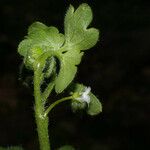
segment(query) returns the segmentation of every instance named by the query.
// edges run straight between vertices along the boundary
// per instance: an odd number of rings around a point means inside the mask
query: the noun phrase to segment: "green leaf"
[[[82,103],[75,100],[72,101],[71,105],[72,109],[74,112],[78,110],[84,109],[86,108],[87,114],[91,115],[92,116],[99,114],[101,111],[102,113],[102,105],[98,98],[91,92],[89,94],[90,98],[90,102],[87,106],[87,107],[85,106],[85,102]],[[71,87],[71,91],[76,94],[77,93],[78,95],[82,94],[84,90],[84,89],[87,87],[81,84],[75,84]]]
[[[67,86],[71,83],[75,76],[77,71],[77,66],[81,61],[81,59],[84,53],[82,51],[90,48],[95,45],[98,40],[99,35],[99,31],[94,28],[87,28],[91,22],[93,17],[91,8],[86,4],[81,4],[75,11],[73,6],[70,5],[65,17],[64,25],[65,35],[59,33],[57,28],[51,26],[49,27],[40,22],[36,22],[31,25],[28,30],[28,34],[23,41],[19,43],[18,50],[19,54],[23,56],[25,65],[28,69],[35,70],[40,63],[43,67],[45,62],[46,65],[47,61],[42,58],[48,59],[48,57],[53,57],[56,59],[52,63],[56,65],[57,74],[55,82],[55,89],[56,93],[60,93],[65,90]],[[48,66],[46,71],[48,76],[53,70],[50,69]],[[42,73],[42,66],[40,69]],[[38,61],[42,60],[42,62]],[[51,65],[53,64],[48,64]]]
[[[73,147],[69,145],[66,145],[61,147],[57,150],[75,150],[75,148],[73,148]]]
[[[75,12],[73,6],[70,6],[67,12],[65,19],[65,33],[66,45],[68,45],[70,47],[75,47],[75,48],[80,50],[84,50],[88,49],[92,47],[97,43],[99,35],[99,31],[97,29],[93,28],[86,29],[91,22],[93,17],[91,7],[86,4],[81,4]]]
[[[78,65],[80,63],[83,53],[79,53],[78,51],[72,51],[70,50],[68,51],[60,57],[60,70],[58,76],[57,76],[55,84],[56,84],[55,89],[55,90],[57,93],[61,93],[71,82],[74,78],[77,71],[77,66],[75,65]]]
[[[34,44],[42,47],[43,49],[44,47],[44,46],[48,48],[49,51],[49,49],[56,50],[57,50],[63,45],[64,41],[64,35],[60,33],[59,32],[57,28],[52,26],[49,27],[45,25],[44,24],[39,22],[36,22],[34,23],[30,26],[28,30],[28,34],[29,38],[33,39],[34,40]]]
[[[24,150],[20,147],[16,146],[12,147],[7,147],[9,148],[0,147],[0,150]]]
[[[51,52],[56,51],[62,46],[64,42],[64,38],[63,34],[59,33],[58,29],[52,26],[49,27],[45,25],[44,24],[39,22],[35,22],[30,26],[28,30],[28,34],[25,39],[21,42],[20,43],[18,47],[18,51],[20,55],[24,56],[24,60],[26,67],[33,70],[33,65],[36,59],[37,60],[43,53],[47,52]]]
[[[60,60],[60,74],[59,74],[57,79],[56,80],[56,85],[55,89],[57,93],[61,93],[72,81],[74,78],[77,71],[77,67],[76,66],[80,63],[83,53],[80,53],[82,49],[83,50],[88,49],[95,45],[98,40],[99,35],[99,31],[98,30],[93,28],[87,29],[87,27],[90,23],[92,20],[92,11],[90,7],[86,4],[83,4],[79,6],[76,11],[74,11],[74,7],[70,5],[70,6],[66,14],[65,19],[64,25],[65,27],[65,40],[64,49],[66,53],[63,55],[62,56]]]

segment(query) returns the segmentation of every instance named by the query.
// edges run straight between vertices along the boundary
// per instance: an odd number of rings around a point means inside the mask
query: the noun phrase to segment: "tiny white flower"
[[[81,96],[75,99],[78,100],[81,102],[85,102],[89,105],[90,102],[90,98],[89,94],[91,90],[91,88],[89,87],[85,87],[84,91],[80,93],[82,94],[80,94]]]

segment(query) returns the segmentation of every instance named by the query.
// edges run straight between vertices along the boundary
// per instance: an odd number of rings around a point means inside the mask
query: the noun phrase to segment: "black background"
[[[100,39],[96,46],[87,52],[84,56],[79,68],[77,76],[75,80],[84,84],[92,87],[92,91],[100,98],[103,105],[103,112],[99,115],[95,117],[91,117],[85,114],[73,114],[70,109],[69,104],[64,104],[58,107],[51,113],[50,120],[50,132],[53,149],[65,144],[73,144],[77,149],[88,150],[128,150],[149,149],[150,133],[150,123],[149,119],[150,113],[150,43],[150,3],[143,0],[88,0],[86,1],[78,0],[5,0],[0,0],[0,146],[16,145],[20,145],[29,150],[38,150],[38,142],[34,118],[33,107],[34,101],[31,89],[23,85],[18,81],[19,67],[22,61],[21,57],[17,53],[17,46],[26,34],[28,26],[35,21],[40,21],[48,25],[52,25],[58,27],[61,32],[63,32],[63,21],[66,10],[70,3],[76,7],[83,2],[88,3],[92,8],[94,14],[94,18],[91,26],[98,28],[101,32]]]

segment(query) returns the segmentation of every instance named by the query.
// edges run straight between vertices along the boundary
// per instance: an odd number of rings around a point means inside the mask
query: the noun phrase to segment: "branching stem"
[[[48,117],[43,117],[44,111],[45,111],[44,109],[44,105],[45,105],[42,100],[41,92],[40,87],[40,76],[38,70],[35,70],[34,73],[34,89],[35,105],[35,115],[37,127],[38,136],[39,138],[40,150],[51,150],[50,145],[48,130]]]

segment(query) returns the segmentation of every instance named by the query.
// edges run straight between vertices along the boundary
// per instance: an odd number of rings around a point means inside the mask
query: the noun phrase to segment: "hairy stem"
[[[52,82],[48,84],[47,88],[45,90],[42,94],[43,102],[47,103],[46,102],[46,101],[52,90],[54,86],[54,82],[52,80]]]
[[[34,89],[35,105],[35,115],[37,127],[38,137],[39,138],[40,150],[50,150],[51,148],[50,149],[50,144],[48,130],[48,117],[43,117],[44,111],[45,111],[44,106],[44,102],[43,104],[40,88],[40,80],[39,73],[36,69],[34,72]]]

